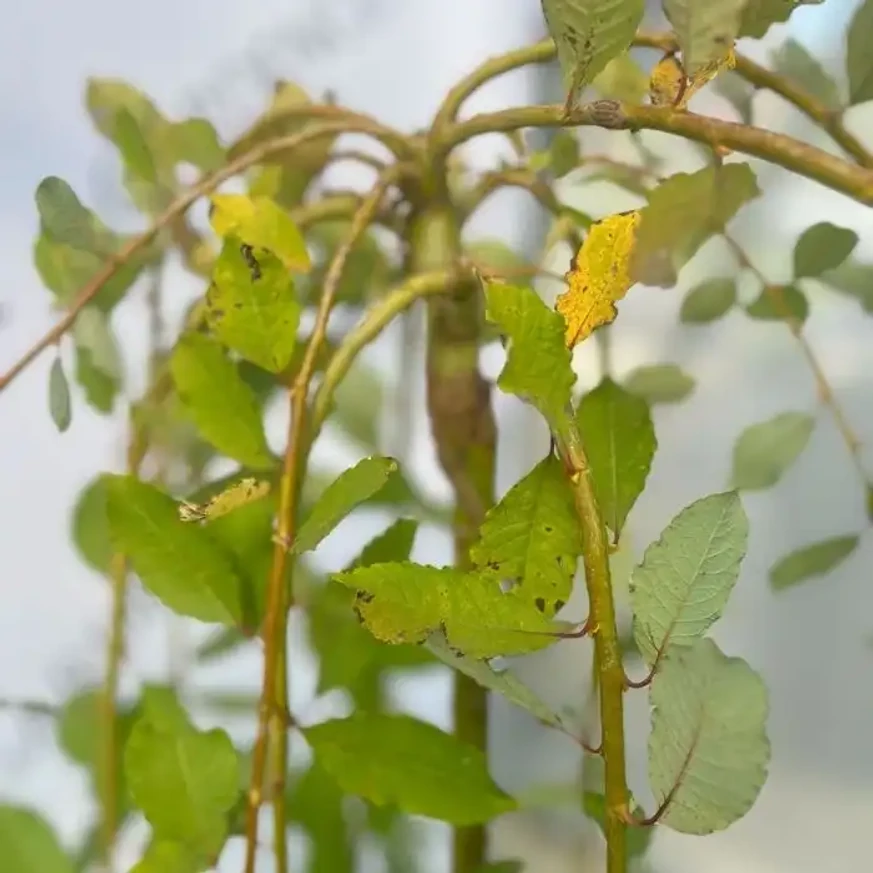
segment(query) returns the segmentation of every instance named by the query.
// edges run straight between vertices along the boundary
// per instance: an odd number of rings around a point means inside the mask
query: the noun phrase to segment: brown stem
[[[313,329],[299,370],[289,391],[290,413],[287,441],[280,481],[277,532],[268,590],[263,632],[264,642],[264,668],[257,734],[252,756],[252,770],[247,809],[245,873],[254,873],[258,831],[258,817],[266,770],[268,737],[273,739],[275,772],[271,783],[275,824],[279,825],[274,836],[278,863],[287,858],[287,836],[285,804],[285,783],[287,768],[287,621],[290,602],[286,569],[287,553],[293,542],[302,477],[310,444],[307,438],[307,399],[320,348],[325,339],[328,322],[345,265],[353,248],[375,216],[386,190],[407,168],[396,164],[384,173],[373,190],[362,202],[352,221],[348,235],[336,252],[327,271]]]

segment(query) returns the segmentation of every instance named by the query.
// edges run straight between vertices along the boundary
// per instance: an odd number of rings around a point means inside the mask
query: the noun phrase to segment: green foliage
[[[287,367],[294,353],[301,308],[294,296],[294,284],[284,264],[270,251],[250,248],[246,257],[239,236],[229,235],[216,262],[207,296],[207,321],[219,340],[249,361],[272,373],[279,373]]]
[[[788,314],[801,323],[805,322],[809,314],[809,304],[804,292],[792,284],[788,286],[773,286],[762,289],[759,297],[745,308],[746,314],[753,319],[769,321],[785,321]]]
[[[645,5],[643,0],[542,0],[543,11],[549,31],[555,42],[566,88],[572,99],[605,68],[609,61],[628,48],[643,17]]]
[[[726,55],[739,33],[742,14],[748,0],[662,0],[664,13],[675,31],[682,55],[683,66],[688,76],[694,76],[708,65],[721,61]]]
[[[638,367],[625,378],[624,387],[631,393],[643,398],[650,404],[679,402],[690,394],[695,384],[694,379],[675,364],[659,364]]]
[[[520,596],[537,605],[540,612],[552,617],[569,599],[575,574],[577,557],[581,551],[581,542],[571,491],[560,462],[551,453],[538,464],[505,495],[501,501],[488,512],[480,530],[480,539],[471,549],[470,556],[475,566],[504,584],[511,584]]]
[[[72,418],[72,407],[69,386],[60,357],[56,357],[52,364],[49,375],[48,397],[50,414],[55,425],[60,432],[64,432],[69,428]]]
[[[630,585],[634,619],[634,639],[639,651],[650,666],[673,647],[693,645],[721,615],[738,577],[741,562],[747,550],[748,522],[737,493],[726,492],[701,499],[682,510],[666,528],[659,539],[648,547],[641,563],[633,572]]]
[[[6,805],[0,805],[0,864],[3,870],[13,873],[74,873],[75,868],[71,860],[64,852],[57,838],[47,823],[36,813],[27,809]]]
[[[705,280],[690,290],[683,301],[680,312],[681,321],[691,324],[703,324],[715,321],[727,314],[735,305],[737,297],[736,284],[734,280],[724,277]]]
[[[133,727],[124,749],[124,767],[132,798],[152,827],[155,838],[181,844],[193,853],[206,856],[217,855],[227,834],[227,815],[235,803],[239,793],[239,759],[227,734],[219,729],[200,731],[189,723],[182,709],[165,700],[151,700],[145,697],[143,714]]]
[[[577,421],[583,437],[592,473],[595,494],[605,522],[617,541],[631,509],[644,488],[657,445],[654,429],[647,402],[606,378],[595,389],[584,396],[577,410]]]
[[[869,48],[870,35],[873,31],[873,0],[863,0],[858,6],[849,24],[846,39],[846,67],[849,86],[849,106],[873,100],[873,60]]]
[[[823,0],[749,0],[743,10],[741,26],[739,36],[750,36],[758,38],[764,36],[772,24],[786,22],[794,10],[805,5],[815,5],[825,1]]]
[[[562,130],[555,133],[549,147],[550,169],[556,178],[561,178],[577,167],[580,161],[580,149],[578,140],[572,132]]]
[[[605,835],[606,799],[602,792],[586,790],[583,794],[583,809],[586,815],[598,823]],[[653,829],[649,827],[634,827],[629,829],[627,839],[628,856],[632,859],[642,857],[648,849],[653,835]],[[633,811],[633,815],[641,819],[645,817],[643,810],[637,806]]]
[[[816,277],[828,270],[838,267],[851,254],[858,242],[858,236],[854,231],[836,226],[828,222],[822,222],[811,226],[802,233],[795,246],[794,253],[794,278]]]
[[[92,480],[79,494],[73,510],[71,524],[71,534],[80,556],[90,567],[104,574],[108,572],[112,551],[108,520],[106,512],[106,498],[105,483],[102,477],[98,476]]]
[[[135,864],[129,873],[198,873],[203,867],[202,859],[183,843],[172,841],[161,840],[151,842],[148,846],[142,859]]]
[[[849,535],[829,538],[798,549],[781,558],[770,570],[770,582],[773,590],[781,590],[795,585],[812,577],[826,574],[837,567],[853,553],[859,544],[859,535]]]
[[[842,103],[838,86],[817,60],[797,41],[789,38],[772,54],[774,70],[792,80],[822,102],[828,109],[837,110],[841,107]]]
[[[127,556],[146,588],[175,612],[207,622],[240,623],[242,619],[241,581],[233,563],[203,529],[180,521],[176,502],[152,486],[133,477],[107,474],[103,477],[111,539],[115,548]]]
[[[372,714],[358,713],[349,718],[329,721],[303,731],[319,763],[346,792],[361,795],[377,805],[396,804],[405,811],[462,825],[484,822],[515,808],[515,802],[495,785],[488,774],[485,757],[479,750],[463,743],[433,726],[404,715]]]
[[[325,489],[300,527],[292,545],[292,553],[299,554],[312,550],[359,504],[371,497],[383,488],[399,468],[395,459],[384,457],[370,457],[362,460],[342,474]]]
[[[677,272],[711,235],[724,230],[727,224],[745,204],[760,194],[755,174],[747,164],[734,163],[707,167],[694,173],[675,173],[649,192],[648,203],[642,210],[633,260],[636,279],[650,285],[669,287],[675,284]]]
[[[258,403],[252,389],[241,380],[238,368],[226,355],[219,344],[204,335],[191,333],[181,336],[169,363],[177,392],[188,414],[204,437],[221,452],[254,469],[269,469],[275,462],[267,444]]]
[[[734,447],[732,480],[734,487],[743,490],[756,490],[768,488],[776,484],[805,448],[814,429],[815,419],[807,413],[786,412],[758,424],[748,427],[739,437]]]
[[[766,734],[768,699],[763,681],[742,659],[726,657],[710,639],[700,639],[692,646],[671,649],[656,675],[651,687],[652,727],[649,742],[649,779],[657,803],[672,795],[662,822],[673,829],[688,834],[706,834],[726,828],[752,808],[765,779],[771,749]]]
[[[530,288],[488,282],[485,287],[486,303],[486,317],[497,325],[509,341],[506,363],[498,379],[498,385],[503,391],[515,394],[533,404],[557,430],[562,431],[576,377],[570,366],[571,356],[564,340],[564,321],[560,315],[547,307]]]

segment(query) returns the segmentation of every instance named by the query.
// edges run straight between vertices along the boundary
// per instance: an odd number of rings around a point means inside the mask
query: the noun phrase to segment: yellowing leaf
[[[687,76],[682,65],[674,55],[667,55],[653,68],[649,85],[650,98],[653,105],[670,105],[678,109],[685,109],[691,97],[723,70],[733,69],[737,61],[733,48],[726,55],[705,64],[692,76]]]
[[[211,520],[225,515],[240,507],[256,501],[268,494],[270,490],[270,485],[268,481],[248,477],[240,480],[202,504],[193,503],[184,501],[179,505],[179,516],[182,521],[188,522],[192,521]]]
[[[617,314],[615,303],[622,299],[633,283],[629,269],[641,212],[635,210],[610,216],[592,225],[588,235],[575,256],[571,270],[564,275],[569,287],[556,301],[556,308],[566,321],[566,344],[571,348],[589,336],[597,327],[612,322]]]
[[[211,197],[213,208],[210,219],[213,228],[219,236],[236,235],[246,244],[265,248],[271,251],[291,270],[306,272],[311,269],[311,263],[303,236],[286,212],[273,201],[265,197],[252,197],[234,194],[216,194]]]

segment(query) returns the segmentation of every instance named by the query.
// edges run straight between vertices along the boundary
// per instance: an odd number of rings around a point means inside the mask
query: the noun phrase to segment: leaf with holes
[[[689,395],[695,386],[695,380],[675,364],[660,364],[639,367],[629,373],[625,380],[624,387],[631,393],[641,397],[651,404],[679,402]]]
[[[575,574],[577,557],[581,552],[581,539],[571,490],[566,476],[558,459],[550,454],[512,488],[487,514],[481,526],[479,539],[470,550],[470,556],[476,567],[517,590],[519,596],[537,604],[540,611],[549,616],[554,615],[569,599]]]
[[[690,324],[704,324],[712,322],[724,316],[734,307],[737,297],[736,284],[734,280],[725,277],[708,279],[697,285],[688,292],[682,303],[680,314],[681,321]]]
[[[755,802],[765,780],[771,750],[766,731],[768,712],[768,695],[762,679],[743,659],[725,656],[711,639],[700,639],[694,646],[672,649],[653,681],[650,697],[653,709],[648,751],[650,784],[657,804],[668,803],[660,822],[679,832],[702,835],[725,829],[748,812]]]
[[[775,590],[781,590],[795,585],[810,578],[827,574],[845,561],[856,549],[859,543],[859,535],[848,535],[826,539],[806,546],[792,552],[780,559],[770,570],[770,585]]]
[[[294,294],[294,283],[284,264],[268,250],[247,248],[238,237],[231,235],[226,238],[212,273],[212,282],[207,293],[207,321],[218,338],[226,345],[253,363],[272,373],[279,373],[287,367],[294,353],[301,308]]]
[[[458,825],[471,825],[485,822],[516,808],[517,803],[494,783],[488,773],[486,760],[481,751],[458,740],[434,726],[405,715],[357,713],[349,718],[332,720],[303,730],[319,764],[334,778],[345,792],[361,796],[378,805],[395,804],[407,813],[425,816]]]
[[[631,599],[634,617],[634,639],[641,654],[650,666],[671,647],[692,645],[721,615],[737,580],[741,563],[746,553],[748,537],[748,521],[739,498],[734,491],[699,499],[681,511],[664,530],[660,538],[647,548],[641,564],[633,570],[630,583]]]
[[[794,250],[794,278],[817,277],[826,271],[837,267],[845,261],[856,247],[859,239],[855,231],[837,226],[829,222],[820,222],[806,229],[797,240]]]
[[[554,643],[558,635],[573,629],[568,623],[549,620],[528,598],[520,596],[516,588],[505,592],[493,576],[464,571],[451,567],[436,567],[403,562],[370,565],[334,575],[335,581],[357,592],[355,608],[362,622],[377,639],[390,643],[420,643],[439,630],[443,630],[451,647],[472,657],[481,659],[540,650]]]
[[[176,501],[152,486],[133,477],[106,474],[103,479],[111,540],[115,548],[127,556],[146,588],[174,612],[206,622],[237,623],[241,620],[241,582],[231,559],[201,528],[180,522]]]
[[[742,12],[748,0],[662,0],[663,10],[676,35],[682,55],[683,65],[687,74],[692,78],[703,68],[724,58],[732,48],[740,29]]]
[[[301,233],[290,217],[279,205],[269,198],[232,194],[214,194],[211,199],[213,209],[210,219],[213,228],[218,235],[223,237],[234,236],[250,246],[269,250],[290,270],[305,272],[312,268],[305,241]]]
[[[542,7],[548,29],[555,42],[569,102],[606,67],[607,63],[628,48],[643,17],[645,6],[644,0],[542,0]]]
[[[870,50],[870,38],[873,31],[873,0],[864,0],[858,6],[848,26],[846,38],[846,66],[849,85],[849,105],[854,105],[873,100],[873,54]]]
[[[243,464],[256,469],[266,469],[274,466],[274,460],[268,448],[258,403],[252,389],[242,381],[237,366],[226,355],[218,343],[202,334],[184,334],[179,341],[170,359],[170,367],[179,397],[203,437],[219,450]]]
[[[768,488],[776,484],[804,450],[815,427],[815,418],[806,413],[786,412],[744,430],[734,445],[732,480],[734,487],[743,490],[755,490]]]
[[[563,429],[571,399],[571,389],[577,378],[571,367],[571,353],[564,341],[565,323],[561,315],[553,311],[529,288],[488,281],[485,288],[486,300],[486,318],[497,325],[509,341],[507,360],[497,382],[502,391],[512,393],[533,404],[558,431]]]
[[[617,541],[630,511],[644,488],[657,445],[653,424],[647,402],[607,378],[584,396],[577,410],[577,420],[582,434],[592,473],[596,498],[607,525]]]
[[[387,457],[370,457],[362,460],[342,474],[324,490],[297,532],[292,547],[293,554],[300,554],[313,549],[358,505],[376,494],[399,469],[395,459]]]

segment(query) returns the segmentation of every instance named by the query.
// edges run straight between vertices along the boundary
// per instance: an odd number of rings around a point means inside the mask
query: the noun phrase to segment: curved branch
[[[711,147],[722,146],[757,157],[819,182],[866,205],[873,205],[873,170],[868,170],[783,134],[661,106],[634,106],[611,101],[597,101],[565,113],[562,105],[533,106],[481,114],[448,128],[439,143],[440,153],[447,153],[460,144],[481,134],[507,131],[525,127],[594,126],[623,130],[657,130],[700,142]]]
[[[0,392],[4,389],[34,360],[48,347],[58,342],[73,325],[78,315],[120,269],[148,246],[161,231],[170,226],[200,198],[209,194],[225,181],[237,175],[249,167],[277,154],[294,149],[310,141],[332,133],[372,133],[383,128],[361,115],[362,121],[331,122],[310,127],[302,131],[262,143],[231,161],[219,170],[204,177],[175,201],[158,217],[147,231],[133,238],[105,263],[101,269],[77,294],[65,315],[6,372],[0,376]]]
[[[558,214],[562,208],[552,188],[532,171],[523,167],[510,167],[484,174],[470,191],[464,203],[460,207],[466,220],[481,205],[488,196],[504,187],[518,187],[530,192],[549,213]]]

